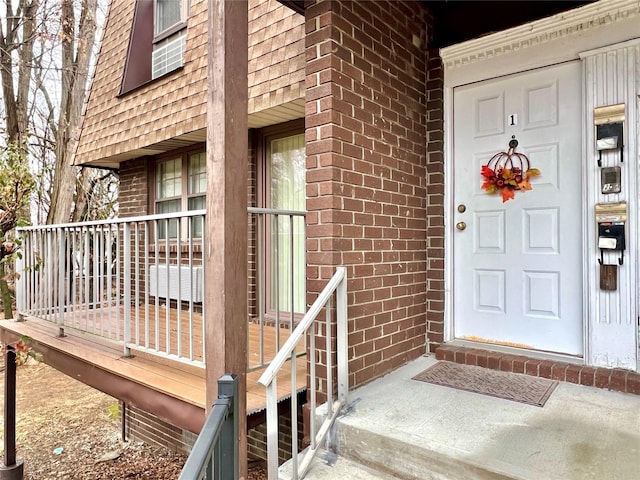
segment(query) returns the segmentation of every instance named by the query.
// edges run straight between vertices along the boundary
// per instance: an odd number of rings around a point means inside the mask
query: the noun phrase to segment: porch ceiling
[[[458,1],[426,0],[422,2],[432,11],[434,18],[434,35],[431,46],[440,48],[513,27],[585,5],[594,0],[536,1],[516,1],[512,2],[498,1],[474,1],[464,0]]]
[[[595,0],[579,0],[545,1],[535,0],[507,2],[503,1],[451,0],[423,0],[423,4],[431,10],[434,16],[434,37],[430,46],[439,48],[482,36],[494,32],[506,29],[575,8],[594,1]],[[283,4],[299,13],[304,13],[305,5],[305,0],[278,0]]]

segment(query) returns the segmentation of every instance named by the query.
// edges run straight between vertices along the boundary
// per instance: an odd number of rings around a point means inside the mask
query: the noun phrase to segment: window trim
[[[183,21],[173,25],[173,26],[166,29],[162,32],[154,36],[152,42],[154,46],[159,43],[171,37],[180,33],[188,27],[187,21]]]
[[[256,205],[260,208],[270,208],[268,196],[269,192],[270,176],[268,170],[270,147],[271,141],[281,138],[305,134],[305,119],[298,119],[276,125],[265,127],[256,131],[255,137],[257,142],[256,155],[257,182],[256,187]],[[265,277],[265,296],[264,315],[271,320],[275,320],[275,309],[271,302],[271,278]],[[262,254],[265,264],[265,271],[270,271],[271,263],[270,237],[267,233],[271,228],[265,224],[263,249]],[[290,318],[288,311],[289,306],[280,305],[280,323],[287,322]],[[303,317],[303,313],[294,312],[294,322],[298,322]],[[306,310],[306,298],[302,299]],[[286,314],[284,318],[281,314]]]
[[[256,203],[259,208],[269,208],[267,196],[268,196],[267,186],[270,179],[267,176],[267,164],[268,160],[267,156],[270,150],[269,143],[273,140],[290,136],[293,136],[305,133],[305,124],[304,119],[298,119],[276,125],[265,127],[257,131],[258,146],[257,151],[257,176]]]
[[[197,197],[204,197],[206,202],[207,191],[197,194],[189,194],[189,159],[191,155],[206,153],[205,143],[201,143],[196,145],[174,150],[155,156],[151,161],[152,168],[152,173],[149,177],[148,183],[149,192],[148,211],[152,214],[158,213],[156,208],[158,204],[167,201],[175,200],[179,198],[181,207],[179,211],[184,212],[189,211],[188,207],[189,199]],[[159,170],[159,164],[177,158],[181,159],[181,192],[180,196],[169,197],[164,199],[160,199],[158,194]],[[181,232],[181,237],[185,238],[187,236],[186,232]],[[193,240],[201,239],[201,236],[192,236]],[[175,241],[175,237],[170,237],[169,241]]]
[[[158,0],[153,0],[153,16],[152,20],[153,26],[153,43],[154,45],[186,28],[189,15],[190,15],[190,0],[180,0],[180,20],[172,25],[157,33],[156,32],[156,17]]]

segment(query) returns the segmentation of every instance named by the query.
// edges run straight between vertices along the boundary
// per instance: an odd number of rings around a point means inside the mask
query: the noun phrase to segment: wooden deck
[[[29,336],[34,348],[42,354],[45,362],[57,369],[89,385],[121,400],[151,412],[175,425],[197,432],[204,421],[205,397],[205,372],[203,368],[141,352],[134,351],[132,357],[123,357],[123,345],[96,336],[67,328],[64,337],[59,337],[57,325],[35,317],[27,317],[26,321],[0,320],[0,337],[3,342],[13,342],[23,336]],[[259,412],[266,407],[266,389],[257,383],[264,367],[247,372],[247,415]],[[260,327],[249,322],[249,368],[258,364]],[[280,401],[291,396],[291,363],[287,362],[278,378],[278,389]],[[276,350],[276,327],[263,326],[264,341],[263,352],[266,359],[272,358]],[[296,392],[306,388],[306,357],[302,356],[296,360]],[[279,342],[283,344],[289,333],[287,329],[281,329]],[[300,345],[299,353],[304,355],[304,346]]]
[[[150,303],[131,308],[131,319],[128,338],[144,350],[161,352],[197,362],[203,362],[203,327],[202,314],[197,312],[190,315],[188,312]],[[71,328],[111,340],[122,341],[124,337],[124,319],[126,314],[123,306],[94,308],[78,307],[64,313],[64,328]],[[272,326],[260,326],[249,321],[248,356],[248,369],[253,370],[270,361],[288,338],[290,333],[288,328],[281,327],[278,331]],[[54,312],[47,317],[37,314],[33,318],[45,318],[53,323],[58,317]],[[304,354],[304,346],[299,345],[298,354]],[[260,337],[264,339],[261,353],[260,346]]]

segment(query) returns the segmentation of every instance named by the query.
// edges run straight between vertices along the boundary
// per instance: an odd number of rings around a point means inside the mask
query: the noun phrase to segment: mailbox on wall
[[[608,106],[598,107],[594,109],[594,122],[596,129],[596,149],[598,152],[598,166],[602,166],[602,150],[619,150],[620,154],[620,162],[623,162],[623,153],[624,147],[623,136],[624,132],[625,108],[625,104],[617,104]]]
[[[618,223],[614,224],[609,222],[598,223],[598,247],[602,250],[606,249],[611,250],[624,251],[625,247],[625,223]]]
[[[623,266],[624,258],[624,251],[626,247],[626,235],[625,228],[627,217],[627,206],[626,202],[617,202],[619,203],[597,204],[595,207],[595,213],[597,225],[598,245],[600,252],[600,257],[598,261],[600,265],[600,288],[604,290],[617,290],[617,269],[618,265],[612,264],[605,264],[604,257],[604,252],[609,251],[619,252],[618,264]]]

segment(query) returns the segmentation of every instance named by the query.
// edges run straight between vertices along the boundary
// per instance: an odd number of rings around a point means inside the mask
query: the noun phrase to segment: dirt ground
[[[42,363],[30,361],[26,365],[18,366],[17,392],[17,456],[24,461],[25,480],[47,480],[54,479],[77,480],[123,479],[156,480],[174,479],[178,477],[185,460],[185,456],[136,442],[122,442],[118,414],[118,401],[75,380]],[[249,480],[266,479],[264,470],[254,468],[249,475]],[[0,385],[0,408],[4,409],[4,371]],[[4,438],[4,425],[2,421],[0,432]],[[0,360],[0,370],[4,370],[3,360]]]

